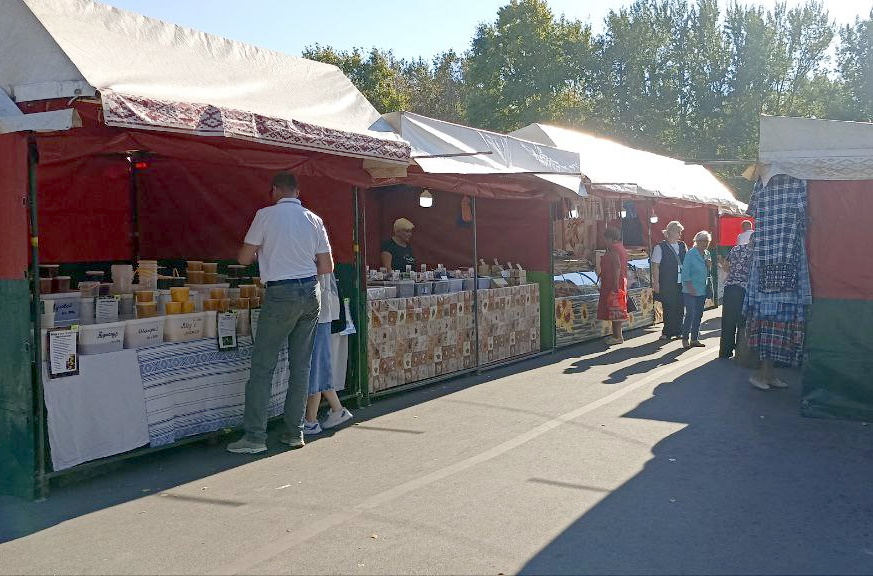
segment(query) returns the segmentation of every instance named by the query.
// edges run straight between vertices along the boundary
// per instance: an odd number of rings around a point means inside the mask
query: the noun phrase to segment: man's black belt
[[[285,279],[274,281],[269,281],[265,283],[266,287],[288,284],[303,284],[316,281],[318,276],[309,276],[309,277],[294,279]]]

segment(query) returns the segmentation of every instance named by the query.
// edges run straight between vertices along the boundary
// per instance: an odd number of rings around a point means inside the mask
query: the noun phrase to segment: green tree
[[[840,45],[837,50],[837,57],[840,82],[845,94],[843,111],[845,119],[860,121],[873,121],[873,8],[867,20],[856,19],[854,26],[848,25],[840,30]]]
[[[356,48],[350,52],[344,51],[338,52],[333,47],[316,45],[305,48],[302,54],[304,58],[315,60],[335,65],[342,71],[373,105],[381,113],[408,109],[410,98],[407,81],[403,74],[404,61],[396,59],[391,51],[382,51],[374,47],[366,56],[361,49]]]
[[[409,110],[425,116],[456,123],[466,123],[466,85],[464,79],[465,59],[452,50],[449,50],[434,57],[430,65],[420,58],[405,65],[403,72],[410,94]]]
[[[834,91],[833,82],[827,77],[828,49],[834,36],[834,26],[820,3],[809,2],[803,6],[787,10],[784,3],[778,4],[772,11],[766,12],[760,7],[729,6],[726,17],[725,32],[730,52],[730,63],[727,76],[724,137],[727,156],[752,159],[757,156],[758,119],[760,114],[785,115],[823,115],[827,104],[821,99]]]
[[[584,71],[588,68],[591,36],[590,27],[561,19],[557,21],[545,0],[513,0],[499,10],[497,20],[491,24],[481,24],[478,28],[468,55],[466,79],[468,83],[467,118],[474,125],[501,131],[510,131],[531,122],[574,119],[580,120],[586,109]]]

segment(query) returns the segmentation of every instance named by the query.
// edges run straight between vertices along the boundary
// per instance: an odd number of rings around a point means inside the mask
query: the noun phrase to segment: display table
[[[612,334],[611,322],[597,320],[597,309],[600,295],[593,293],[575,296],[556,297],[555,301],[556,327],[556,339],[558,346],[562,346],[596,339]],[[624,325],[624,331],[651,325],[655,323],[655,311],[651,288],[636,288],[628,291],[628,298],[633,300],[637,308],[636,312],[629,313],[629,319]]]
[[[368,358],[370,391],[375,392],[475,367],[475,316],[473,306],[474,298],[472,290],[448,294],[376,300],[368,301]],[[480,362],[486,364],[537,351],[540,347],[540,317],[538,284],[516,286],[478,291],[479,307]]]
[[[250,337],[240,336],[238,340],[238,349],[219,351],[216,339],[206,339],[183,343],[167,343],[137,351],[147,416],[149,442],[152,447],[170,444],[184,437],[242,425],[245,385],[249,376],[252,342]],[[288,381],[288,363],[287,346],[282,347],[274,374],[268,416],[272,418],[282,414]]]
[[[240,426],[243,418],[245,386],[249,376],[253,339],[242,335],[237,349],[220,351],[216,339],[205,339],[182,343],[167,343],[149,348],[80,356],[78,375],[53,379],[43,369],[49,443],[54,471],[60,471],[85,462],[125,452],[148,445],[154,447],[169,445],[185,437]],[[281,350],[273,378],[268,415],[271,419],[282,414],[289,376],[287,345]],[[331,340],[334,385],[337,390],[344,389],[348,354],[348,337],[333,333]]]
[[[539,286],[535,284],[523,285],[479,291],[479,340],[480,362],[486,364],[502,361],[514,357],[539,352],[541,347]]]

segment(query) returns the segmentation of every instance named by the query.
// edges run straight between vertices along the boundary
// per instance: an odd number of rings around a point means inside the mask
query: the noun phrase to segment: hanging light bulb
[[[650,223],[654,224],[658,222],[658,220],[659,220],[657,215],[652,215],[649,220],[650,222]]]
[[[432,206],[434,201],[433,197],[429,190],[430,189],[425,188],[420,195],[419,200],[419,205],[424,208],[428,208]]]
[[[620,217],[623,219],[627,217],[627,211],[625,210],[621,210],[620,213]]]

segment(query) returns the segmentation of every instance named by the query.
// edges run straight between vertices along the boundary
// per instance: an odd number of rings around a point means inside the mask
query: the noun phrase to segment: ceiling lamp
[[[428,208],[433,206],[434,199],[429,189],[425,188],[420,195],[419,200],[419,205],[424,208]]]

